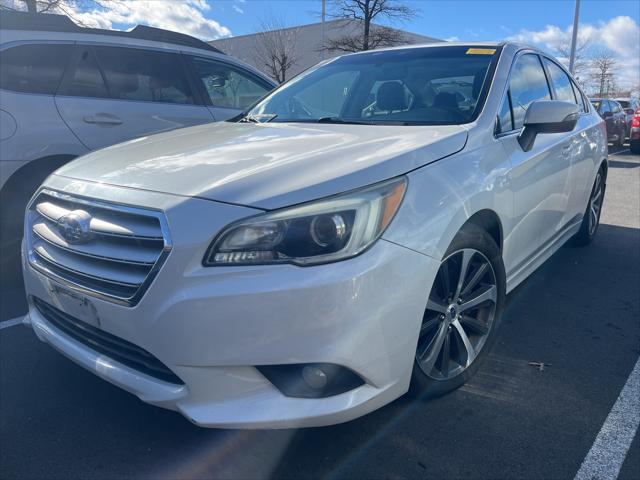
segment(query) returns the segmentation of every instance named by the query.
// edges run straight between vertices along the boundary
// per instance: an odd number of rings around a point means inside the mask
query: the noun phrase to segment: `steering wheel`
[[[294,96],[289,99],[287,107],[292,115],[301,115],[305,118],[312,118],[313,115],[300,99]]]

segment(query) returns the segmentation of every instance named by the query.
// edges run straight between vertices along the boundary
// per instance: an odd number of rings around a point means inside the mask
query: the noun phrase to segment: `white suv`
[[[607,173],[606,128],[568,73],[554,59],[527,46],[504,44],[414,46],[352,54],[322,63],[278,88],[237,121],[198,126],[152,136],[94,152],[57,170],[34,196],[26,213],[24,260],[30,322],[38,337],[86,368],[148,402],[178,411],[198,425],[224,427],[285,427],[325,425],[354,419],[406,393],[411,383],[425,396],[440,394],[460,386],[473,374],[495,338],[507,294],[570,238],[585,245],[596,235]]]
[[[274,87],[274,83],[253,68],[227,56],[207,43],[186,35],[140,25],[129,32],[81,28],[65,16],[2,11],[0,21],[0,180],[2,211],[2,239],[3,257],[13,252],[7,243],[19,237],[12,227],[20,231],[22,214],[29,198],[47,175],[71,159],[96,149],[153,133],[230,118],[244,111]],[[18,243],[13,249],[18,259]]]

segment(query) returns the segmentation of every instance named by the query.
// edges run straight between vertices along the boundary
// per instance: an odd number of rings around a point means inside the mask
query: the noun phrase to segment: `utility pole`
[[[576,49],[578,28],[579,22],[579,18],[580,0],[575,0],[574,20],[573,25],[572,37],[570,55],[569,70],[572,75],[574,72],[575,55]]]
[[[321,57],[323,61],[325,57],[325,28],[326,6],[326,0],[321,0],[322,7],[321,22]]]

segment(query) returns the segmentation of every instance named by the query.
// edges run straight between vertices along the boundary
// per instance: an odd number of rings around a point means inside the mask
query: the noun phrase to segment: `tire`
[[[614,144],[615,147],[617,148],[621,148],[623,147],[624,139],[624,129],[621,129],[618,133],[617,137],[618,137]]]
[[[572,240],[575,246],[585,246],[590,244],[594,239],[599,227],[599,222],[605,193],[606,187],[606,177],[604,169],[601,167],[598,171],[590,195],[580,228]]]
[[[506,282],[504,267],[500,250],[491,236],[483,229],[474,225],[468,225],[463,228],[454,239],[445,255],[429,295],[415,354],[410,393],[421,398],[431,398],[443,395],[460,387],[474,375],[494,342],[504,307]],[[460,272],[465,264],[469,265],[460,288]],[[456,292],[461,292],[458,299],[442,297]],[[464,307],[481,298],[487,299],[473,307]],[[435,354],[437,343],[443,337],[439,353]],[[448,360],[445,364],[445,352],[448,351]]]

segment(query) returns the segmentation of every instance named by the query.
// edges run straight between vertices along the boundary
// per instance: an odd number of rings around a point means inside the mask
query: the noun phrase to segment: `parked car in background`
[[[178,411],[196,424],[211,427],[282,428],[324,425],[347,421],[381,407],[408,391],[411,382],[419,396],[441,395],[462,385],[472,376],[494,342],[507,295],[569,239],[586,246],[597,233],[607,174],[607,144],[604,124],[564,66],[545,53],[516,43],[438,44],[359,52],[330,60],[286,82],[238,119],[163,133],[93,152],[66,165],[49,177],[30,202],[25,219],[24,275],[29,307],[28,320],[38,337],[92,372],[151,403]]]
[[[629,138],[630,144],[630,149],[632,153],[640,153],[640,111],[637,111],[633,117],[631,122]]]
[[[630,135],[631,123],[633,118],[635,114],[640,112],[640,103],[637,98],[630,97],[628,98],[619,98],[613,99],[620,104],[626,115],[627,127],[627,135]]]
[[[114,31],[79,27],[64,15],[37,15],[3,10],[0,14],[0,164],[1,241],[3,262],[12,257],[17,262],[23,213],[29,197],[46,176],[66,162],[89,151],[154,133],[226,119],[237,115],[270,91],[276,85],[259,71],[228,56],[204,42],[186,35],[140,25],[129,32]]]
[[[592,98],[590,101],[601,117],[605,120],[607,132],[607,140],[618,147],[622,146],[627,133],[627,118],[626,113],[618,102],[613,100],[597,98]]]

